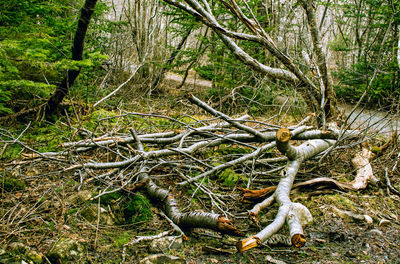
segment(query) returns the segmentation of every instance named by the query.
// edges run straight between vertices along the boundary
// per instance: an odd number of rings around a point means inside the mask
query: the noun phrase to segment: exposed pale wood
[[[291,137],[290,130],[287,128],[281,128],[277,131],[276,135],[276,139],[281,142],[287,142],[289,141]]]
[[[259,200],[265,197],[270,194],[271,194],[276,190],[276,186],[270,186],[272,187],[262,188],[264,189],[255,190],[247,189],[239,187],[238,188],[242,193],[242,200],[245,201],[252,201]]]
[[[355,179],[350,183],[354,188],[358,190],[366,188],[370,179],[374,178],[374,176],[371,164],[370,165],[370,160],[371,160],[374,154],[369,149],[367,146],[363,145],[362,150],[361,152],[356,153],[355,157],[352,160],[352,162],[357,171],[357,173]]]
[[[237,242],[236,246],[238,251],[241,252],[243,252],[255,247],[262,243],[261,242],[259,238],[255,236],[253,236],[248,238],[247,238],[238,242]]]
[[[368,215],[364,214],[358,214],[350,211],[342,210],[339,209],[333,206],[332,209],[335,213],[346,221],[350,222],[351,221],[364,221],[368,224],[373,224],[373,219]]]
[[[303,161],[309,159],[327,149],[336,142],[333,140],[321,140],[317,139],[308,141],[299,146],[293,147],[288,141],[284,142],[280,141],[280,137],[286,140],[287,136],[281,136],[288,132],[284,130],[280,130],[286,133],[277,133],[276,137],[277,147],[281,153],[287,156],[289,160],[285,168],[282,172],[282,177],[274,193],[274,197],[279,206],[278,211],[272,223],[271,223],[255,235],[238,242],[237,247],[239,251],[244,251],[257,246],[258,238],[261,244],[274,234],[279,231],[286,222],[295,246],[302,246],[305,242],[305,237],[299,219],[299,215],[293,208],[293,204],[289,197],[290,192],[292,188],[294,180]],[[272,198],[267,198],[268,202],[270,202]]]

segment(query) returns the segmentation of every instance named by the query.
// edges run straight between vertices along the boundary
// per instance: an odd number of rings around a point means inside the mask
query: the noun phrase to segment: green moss
[[[152,218],[152,213],[150,209],[150,204],[149,200],[145,197],[141,195],[134,195],[126,204],[125,208],[123,210],[124,216],[127,223],[134,223],[139,222],[146,221]]]
[[[114,245],[119,248],[126,244],[132,239],[133,235],[132,235],[128,232],[126,231],[124,232],[118,236],[114,237],[113,240]]]
[[[111,111],[108,111],[104,109],[98,109],[100,110],[93,111],[89,116],[89,118],[93,121],[98,121],[100,119],[110,117],[115,117],[117,114]]]
[[[75,213],[80,209],[77,208],[71,208],[73,209],[69,209],[67,212],[67,215],[71,215]]]
[[[328,203],[329,204],[337,205],[337,206],[347,210],[353,211],[355,210],[354,203],[353,201],[339,194],[334,194],[336,195],[330,195],[326,196]]]
[[[66,184],[68,187],[72,187],[75,186],[76,182],[73,180],[68,180],[66,183]]]
[[[5,150],[3,154],[0,158],[0,160],[9,160],[16,159],[20,154],[23,149],[20,145],[15,144],[13,145],[8,145]]]
[[[229,145],[223,144],[218,147],[217,152],[218,152],[223,155],[241,154],[247,154],[251,152],[251,149],[249,148],[241,147],[234,145]]]
[[[13,191],[22,190],[24,189],[26,185],[25,181],[18,179],[10,177],[4,176],[6,177],[1,177],[1,188],[9,192]]]
[[[118,192],[107,194],[100,197],[100,203],[105,207],[110,206],[118,219],[118,224],[128,224],[146,221],[152,218],[152,213],[150,209],[150,202],[145,196],[139,195],[128,196],[126,193]]]
[[[107,194],[101,196],[100,199],[100,203],[105,206],[110,205],[114,203],[120,198],[121,198],[122,194],[119,192],[115,192]]]

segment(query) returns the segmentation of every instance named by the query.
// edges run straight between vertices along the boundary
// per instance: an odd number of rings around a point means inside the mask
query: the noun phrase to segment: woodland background
[[[312,110],[297,85],[269,76],[243,63],[221,39],[217,32],[183,10],[158,0],[94,0],[95,6],[84,41],[81,57],[77,59],[71,51],[84,1],[2,0],[0,4],[0,143],[1,204],[0,262],[62,263],[69,261],[92,263],[108,263],[135,262],[150,255],[149,242],[128,244],[140,235],[154,235],[168,229],[169,223],[144,194],[124,188],[106,195],[95,196],[112,185],[96,178],[65,171],[50,160],[34,160],[33,154],[60,151],[62,143],[78,141],[89,136],[130,134],[130,126],[143,133],[183,130],[195,120],[211,119],[208,115],[187,100],[187,94],[193,94],[219,111],[235,117],[246,113],[256,120],[264,120],[285,127],[299,123]],[[350,161],[358,144],[366,140],[377,157],[372,163],[375,175],[383,182],[363,191],[343,192],[328,191],[322,194],[295,193],[310,209],[315,219],[308,232],[310,240],[304,249],[293,249],[278,241],[251,253],[241,254],[232,251],[232,238],[213,233],[196,233],[176,249],[168,247],[161,252],[179,256],[181,261],[192,263],[243,263],[284,261],[288,263],[390,263],[397,263],[399,235],[398,228],[400,210],[398,197],[388,190],[391,181],[395,190],[400,184],[398,167],[399,147],[396,132],[400,110],[400,0],[324,0],[312,1],[330,82],[335,92],[339,113],[329,117],[340,124],[345,122],[354,105],[361,118],[367,112],[367,121],[350,123],[346,128],[362,130],[365,136],[356,144],[345,142],[323,163],[307,162],[298,179],[304,181],[316,176],[327,175],[346,181],[355,173]],[[239,1],[271,39],[276,47],[290,57],[293,64],[314,83],[320,82],[318,62],[302,1],[270,0]],[[246,209],[238,209],[239,194],[238,187],[249,187],[247,172],[229,168],[222,171],[209,184],[217,186],[215,192],[234,197],[228,204],[240,223]],[[251,33],[250,26],[228,11],[223,1],[207,1],[210,10],[224,28],[234,32]],[[260,63],[276,68],[287,66],[258,43],[234,39],[235,44]],[[247,154],[251,150],[233,145],[210,150],[196,157],[216,166],[236,155]],[[218,210],[206,201],[204,192],[195,197],[196,185],[184,189],[172,189],[176,196],[184,196],[187,208]],[[365,215],[371,215],[375,224],[371,225],[341,217],[331,206]],[[72,71],[78,74],[55,109],[46,108],[63,81],[69,83]],[[64,255],[52,252],[59,241],[71,244]],[[385,129],[372,124],[383,119],[391,120]],[[268,212],[259,219],[265,226],[273,216]],[[259,226],[238,224],[251,233]],[[80,161],[88,157],[70,156],[71,161]],[[111,159],[115,153],[102,156],[101,160]],[[158,173],[167,175],[172,172],[162,168]],[[251,187],[265,187],[265,180]],[[267,185],[278,184],[275,177]],[[168,178],[168,184],[178,180]],[[78,253],[71,255],[71,247]]]

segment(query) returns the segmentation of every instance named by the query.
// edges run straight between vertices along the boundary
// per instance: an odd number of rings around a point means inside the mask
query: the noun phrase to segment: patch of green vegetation
[[[332,204],[343,208],[347,210],[353,211],[356,210],[354,204],[354,202],[346,197],[343,196],[339,194],[335,194],[333,195],[328,195],[325,197],[328,201],[329,204]]]
[[[132,240],[133,235],[128,232],[129,231],[124,231],[123,233],[118,235],[118,236],[112,238],[113,240],[113,244],[118,248],[119,248],[126,244],[131,240]]]
[[[127,196],[121,192],[115,192],[104,195],[100,197],[100,203],[105,207],[109,206],[113,208],[113,210],[117,217],[120,224],[129,224],[146,221],[152,218],[152,213],[150,209],[150,203],[148,199],[144,196],[140,195]]]
[[[117,118],[112,118],[117,116],[117,113],[103,109],[99,109],[99,110],[94,111],[87,116],[85,117],[85,121],[83,122],[84,126],[85,127],[90,130],[94,130],[99,124],[101,120],[103,125],[109,125],[111,126],[116,124],[117,120]]]
[[[201,196],[203,193],[203,191],[195,185],[191,184],[191,188],[187,190],[187,194],[191,196],[194,194],[194,193],[196,189],[196,194]],[[192,202],[196,202],[197,200],[194,196],[192,199]],[[203,179],[199,179],[198,182],[201,182],[202,180]],[[203,183],[206,184],[206,182]]]
[[[20,145],[16,144],[12,144],[14,145],[10,145],[6,146],[5,150],[0,158],[0,160],[9,160],[16,159],[20,154],[23,149]]]
[[[72,187],[75,186],[76,182],[73,180],[71,179],[67,181],[66,184],[68,187]]]
[[[100,203],[105,206],[113,204],[120,198],[121,198],[122,194],[119,192],[114,192],[112,193],[106,194],[101,196],[100,199]]]
[[[88,116],[90,120],[95,121],[97,121],[104,118],[113,117],[117,116],[117,114],[115,112],[106,110],[102,108],[103,109],[101,109],[94,111]]]
[[[226,156],[237,155],[241,155],[250,153],[252,150],[249,148],[233,145],[221,144],[220,146],[213,148],[208,149],[202,152],[201,154],[203,159],[210,159],[214,160],[213,165],[213,166],[217,166],[221,164],[222,164],[221,160],[217,159]]]
[[[40,152],[57,151],[62,143],[71,139],[73,132],[62,127],[57,124],[50,124],[42,122],[34,122],[27,130],[25,126],[20,126],[14,127],[9,129],[10,136],[4,135],[0,138],[6,140],[11,140],[19,135],[24,131],[22,135],[18,140],[25,143],[34,149]],[[17,143],[7,145],[5,149],[3,154],[0,159],[5,161],[14,159],[19,157],[23,148],[22,146]]]
[[[8,192],[20,190],[22,190],[24,189],[26,185],[25,181],[15,178],[6,176],[2,176],[0,182],[2,190],[3,189]]]
[[[362,103],[366,105],[373,105],[377,104],[388,107],[397,99],[399,95],[397,91],[397,87],[393,79],[398,71],[398,66],[394,63],[388,63],[382,68],[382,72],[377,73],[373,82],[368,86],[370,76],[374,74],[375,69],[372,62],[363,60],[352,65],[348,68],[340,68],[332,73],[333,76],[339,80],[339,84],[334,86],[337,96],[351,102],[355,102],[364,97]],[[363,97],[364,92],[366,92],[368,96]]]
[[[41,152],[53,151],[57,150],[58,147],[64,140],[68,135],[68,131],[62,131],[62,136],[60,136],[60,129],[53,125],[39,124],[34,127],[30,134],[27,134],[26,139],[29,142],[34,142],[37,146],[37,150]]]
[[[135,195],[129,199],[131,200],[127,202],[123,209],[124,216],[127,223],[133,223],[145,221],[150,220],[152,217],[152,213],[150,209],[150,204],[149,200],[145,197],[141,195]]]
[[[69,215],[71,215],[75,213],[80,209],[77,208],[72,208],[68,210],[66,214]]]
[[[232,187],[239,182],[242,181],[244,182],[248,180],[248,178],[241,174],[236,173],[233,169],[229,168],[227,168],[219,174],[219,179],[224,182],[222,183],[228,187]]]
[[[373,258],[369,255],[365,254],[362,254],[358,256],[361,260],[370,260]]]
[[[218,147],[217,151],[223,155],[241,154],[247,154],[251,152],[251,149],[249,148],[244,147],[240,147],[236,145],[231,145],[223,144]]]

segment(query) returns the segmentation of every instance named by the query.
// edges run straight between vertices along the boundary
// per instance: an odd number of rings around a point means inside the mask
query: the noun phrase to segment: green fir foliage
[[[60,0],[51,1],[31,0],[16,1],[12,0],[3,0],[0,4],[1,13],[0,18],[0,115],[16,112],[24,108],[35,106],[47,99],[64,77],[67,70],[78,69],[86,73],[83,82],[80,79],[72,94],[79,97],[89,96],[82,91],[93,92],[92,89],[83,89],[82,86],[93,82],[99,73],[99,65],[107,58],[102,54],[105,40],[94,36],[100,36],[99,32],[106,32],[109,26],[102,20],[94,19],[85,42],[85,49],[91,51],[84,55],[84,60],[78,62],[71,60],[72,39],[77,25],[78,14],[83,2],[76,0],[72,1]],[[98,4],[95,14],[99,15],[108,9],[106,4]]]
[[[353,102],[359,100],[366,91],[366,95],[362,103],[368,105],[372,105],[388,109],[392,106],[396,105],[400,97],[400,72],[397,58],[400,17],[398,14],[400,11],[400,1],[396,0],[391,2],[380,0],[368,0],[363,2],[351,1],[347,1],[341,4],[337,4],[336,7],[342,9],[344,17],[343,20],[338,20],[339,25],[351,22],[353,26],[351,31],[339,34],[336,38],[329,43],[329,47],[339,55],[337,60],[338,68],[333,72],[333,76],[339,81],[335,88],[338,97],[342,97],[348,101]],[[375,75],[374,81],[370,82],[374,75]]]

